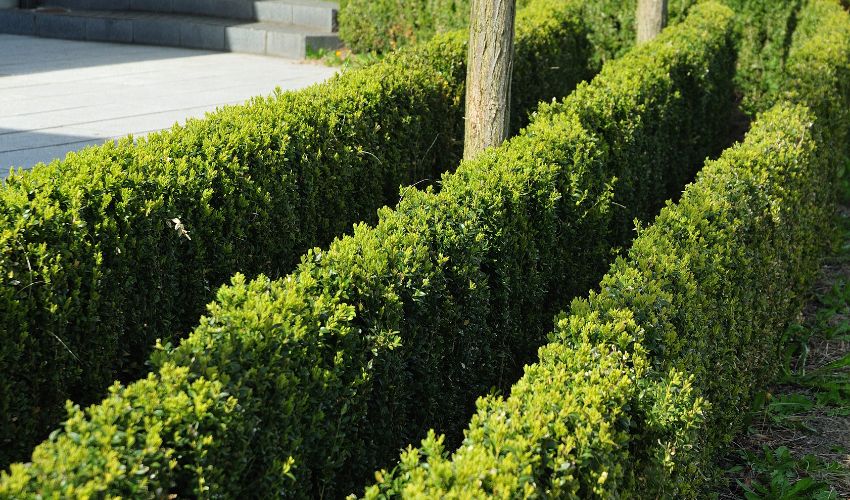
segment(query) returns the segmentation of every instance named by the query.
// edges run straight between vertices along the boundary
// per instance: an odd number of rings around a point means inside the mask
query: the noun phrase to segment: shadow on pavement
[[[125,44],[97,43],[0,34],[0,77],[22,75],[79,68],[121,64],[126,63],[201,56],[215,53],[189,49]]]
[[[71,151],[78,151],[86,146],[102,144],[110,139],[62,134],[57,134],[38,131],[15,130],[0,128],[0,176],[6,177],[13,167],[28,169],[41,162],[48,163],[57,158],[62,159]]]

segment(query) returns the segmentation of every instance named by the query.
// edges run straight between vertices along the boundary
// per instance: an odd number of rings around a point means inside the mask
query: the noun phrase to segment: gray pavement
[[[157,47],[47,39],[0,34],[0,176],[5,177],[11,166],[29,168],[37,163],[63,157],[69,152],[130,134],[139,136],[180,123],[191,117],[199,117],[224,105],[241,103],[253,96],[270,94],[278,85],[284,90],[301,88],[329,78],[336,70],[319,65],[264,56]]]

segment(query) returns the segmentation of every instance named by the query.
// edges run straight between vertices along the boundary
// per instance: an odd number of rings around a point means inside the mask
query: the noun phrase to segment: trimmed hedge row
[[[667,206],[651,227],[641,230],[627,258],[619,259],[588,300],[574,300],[569,315],[562,315],[550,340],[507,397],[491,396],[480,399],[462,444],[450,458],[442,438],[432,431],[419,449],[408,448],[396,470],[376,473],[379,482],[366,490],[365,498],[470,498],[474,497],[653,498],[700,497],[702,483],[711,477],[717,452],[737,434],[754,392],[771,380],[781,356],[786,326],[798,315],[827,246],[838,175],[848,167],[848,144],[842,141],[850,131],[850,82],[850,18],[835,0],[812,0],[801,14],[801,23],[788,59],[786,78],[791,99],[803,104],[780,103],[757,119],[746,139],[706,166],[676,205]]]
[[[276,277],[290,272],[308,247],[326,244],[359,221],[375,222],[377,208],[397,202],[399,185],[436,178],[446,166],[455,165],[462,152],[465,39],[448,35],[362,70],[352,71],[309,89],[254,99],[245,105],[225,108],[200,120],[133,142],[129,139],[69,155],[65,160],[10,176],[0,190],[0,388],[0,467],[26,456],[59,420],[67,397],[84,404],[99,399],[116,375],[125,381],[138,378],[156,338],[174,339],[191,330],[216,288],[238,271],[254,276],[261,273]],[[520,12],[517,24],[517,62],[514,75],[514,130],[518,130],[539,101],[568,94],[580,80],[591,77],[588,61],[590,49],[576,3],[539,1]]]
[[[831,200],[828,195],[831,171],[810,128],[813,117],[806,108],[780,105],[759,119],[743,144],[726,151],[720,160],[708,164],[695,184],[689,186],[679,204],[665,208],[654,224],[643,230],[626,258],[618,261],[589,300],[574,300],[570,315],[560,319],[550,344],[540,349],[539,359],[512,388],[508,399],[492,396],[481,399],[462,444],[449,459],[442,438],[431,432],[420,448],[406,450],[396,471],[377,473],[380,482],[366,491],[366,499],[399,496],[407,498],[538,497],[573,498],[676,498],[697,496],[713,448],[734,437],[755,388],[767,383],[780,355],[783,330],[799,311],[807,285],[816,272]]]
[[[473,408],[475,398],[493,386],[507,388],[539,345],[562,296],[574,296],[599,278],[611,257],[611,247],[626,243],[632,235],[623,229],[635,217],[647,218],[691,176],[695,167],[721,143],[730,107],[734,54],[731,11],[708,2],[685,22],[646,46],[607,66],[591,84],[583,84],[564,102],[545,107],[523,134],[443,177],[441,192],[407,190],[396,210],[383,210],[375,229],[359,224],[352,235],[335,241],[327,251],[311,250],[295,273],[282,280],[234,278],[233,285],[221,288],[207,318],[179,347],[162,346],[152,359],[157,372],[127,387],[115,384],[108,399],[84,411],[72,406],[64,429],[34,451],[31,464],[16,464],[0,481],[0,495],[113,495],[334,496],[362,485],[374,467],[392,460],[400,446],[422,436],[430,425],[458,435]]]

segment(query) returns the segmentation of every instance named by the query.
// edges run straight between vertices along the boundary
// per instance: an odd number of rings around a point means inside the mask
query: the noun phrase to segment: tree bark
[[[516,0],[472,0],[466,86],[466,102],[464,158],[471,159],[487,147],[499,145],[507,138],[509,130],[511,84],[513,65],[514,28]]]
[[[667,24],[668,0],[638,0],[638,4],[636,16],[637,28],[637,44],[646,43],[656,37]]]

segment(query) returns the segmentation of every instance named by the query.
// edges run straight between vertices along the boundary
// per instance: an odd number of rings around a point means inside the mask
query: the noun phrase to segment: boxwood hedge
[[[544,107],[523,134],[443,177],[440,191],[406,189],[396,210],[383,209],[376,227],[361,225],[326,249],[309,251],[295,273],[281,280],[236,278],[221,290],[199,327],[177,346],[161,345],[151,360],[156,370],[145,379],[126,386],[117,383],[106,400],[85,410],[72,406],[65,427],[36,449],[29,464],[16,464],[0,480],[0,495],[245,496],[335,496],[363,484],[375,466],[390,463],[399,448],[434,426],[457,437],[472,410],[475,398],[493,386],[507,388],[541,343],[562,298],[584,291],[601,275],[615,247],[631,238],[630,220],[650,216],[692,176],[695,167],[723,141],[731,100],[734,53],[731,10],[707,2],[683,23],[647,45],[608,65],[590,84],[583,84],[565,101]]]
[[[129,139],[71,154],[64,160],[10,176],[0,190],[0,448],[0,467],[25,456],[59,421],[67,397],[84,404],[101,398],[112,379],[136,380],[157,337],[170,340],[189,331],[218,287],[236,272],[277,277],[290,272],[308,247],[326,244],[359,221],[375,222],[377,208],[398,202],[398,186],[438,178],[443,168],[455,166],[462,151],[463,95],[465,72],[465,38],[446,35],[365,69],[347,72],[327,83],[297,92],[281,93],[217,111],[207,117],[133,142]],[[514,74],[513,129],[523,126],[538,101],[568,94],[578,82],[591,76],[586,31],[573,1],[533,1],[517,18],[517,63]]]
[[[575,299],[569,315],[562,316],[535,364],[529,366],[508,397],[490,396],[481,399],[460,447],[449,457],[442,439],[432,431],[419,448],[408,448],[395,471],[377,473],[379,482],[366,490],[366,498],[474,498],[488,496],[500,498],[696,498],[709,467],[703,458],[739,424],[754,388],[767,381],[781,350],[781,334],[800,309],[805,288],[816,271],[829,204],[829,165],[825,163],[808,108],[780,105],[760,117],[745,140],[705,167],[677,204],[666,207],[652,225],[641,230],[627,257],[618,260],[588,300]]]
[[[785,328],[796,318],[828,244],[837,178],[847,169],[850,96],[850,17],[835,0],[812,0],[803,10],[785,70],[784,101],[759,117],[743,141],[706,166],[678,203],[667,206],[651,226],[641,230],[627,257],[618,260],[589,299],[573,301],[569,314],[561,315],[550,340],[507,397],[491,396],[480,399],[461,446],[449,457],[442,437],[431,431],[420,448],[408,448],[395,470],[377,472],[377,483],[366,490],[366,498],[558,497],[563,498],[691,498],[705,494],[699,489],[712,474],[716,453],[738,433],[754,392],[770,380],[781,358]]]

